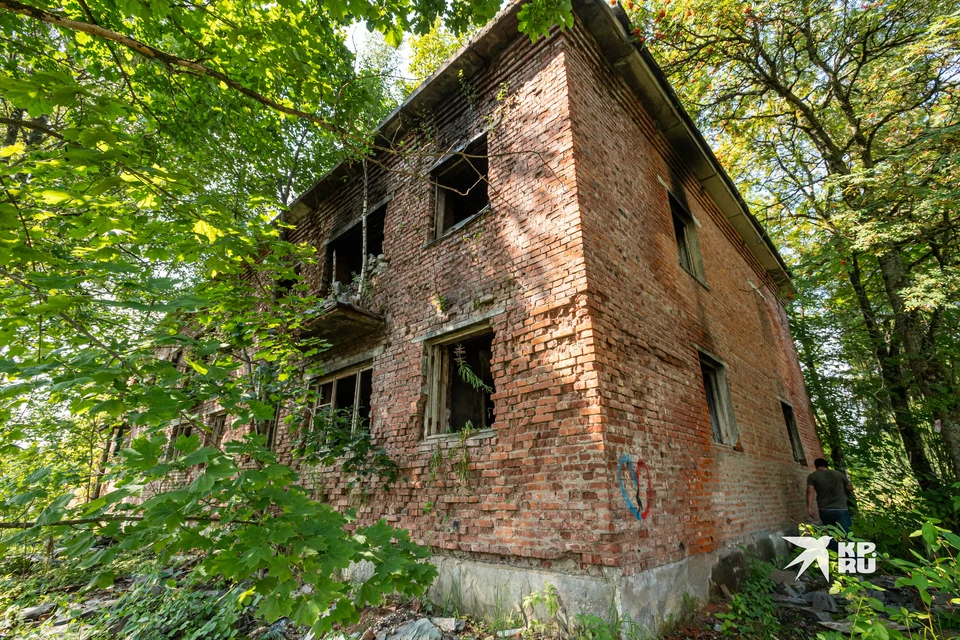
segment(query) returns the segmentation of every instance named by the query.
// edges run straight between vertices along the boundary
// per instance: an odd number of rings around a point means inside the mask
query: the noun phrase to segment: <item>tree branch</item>
[[[350,134],[339,127],[313,114],[284,105],[234,80],[225,74],[198,62],[185,59],[109,29],[90,23],[76,20],[14,0],[0,0],[0,9],[21,15],[69,30],[81,32],[119,44],[135,52],[148,59],[161,62],[168,66],[183,69],[193,74],[213,78],[244,95],[273,110],[310,121],[324,129],[341,136]]]

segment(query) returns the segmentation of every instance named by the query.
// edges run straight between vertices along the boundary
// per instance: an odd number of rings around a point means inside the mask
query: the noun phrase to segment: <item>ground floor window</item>
[[[494,404],[492,398],[494,383],[491,370],[492,350],[494,334],[489,326],[444,338],[427,345],[427,383],[428,399],[424,418],[425,436],[459,432],[466,428],[479,429],[490,427],[494,421]]]
[[[793,407],[781,400],[781,407],[788,434],[788,437],[791,444],[794,460],[805,465],[806,462],[802,444],[797,427]]]
[[[316,399],[312,414],[314,428],[318,428],[317,420],[332,420],[340,427],[352,431],[369,423],[372,391],[372,367],[366,366],[334,374],[320,379],[316,386]]]

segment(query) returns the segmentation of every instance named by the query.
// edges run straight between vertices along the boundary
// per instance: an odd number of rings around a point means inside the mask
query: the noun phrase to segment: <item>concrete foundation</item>
[[[434,603],[489,619],[507,619],[521,615],[522,603],[530,594],[543,591],[548,584],[556,588],[563,613],[571,622],[577,614],[592,614],[609,621],[616,619],[630,622],[640,638],[654,637],[705,605],[721,583],[736,591],[746,575],[748,556],[769,560],[787,550],[780,533],[759,535],[739,546],[731,546],[719,552],[695,555],[641,572],[627,575],[619,568],[604,568],[599,575],[519,567],[504,563],[437,555],[432,560],[440,574],[427,595]],[[526,609],[526,616],[543,617],[544,612]]]

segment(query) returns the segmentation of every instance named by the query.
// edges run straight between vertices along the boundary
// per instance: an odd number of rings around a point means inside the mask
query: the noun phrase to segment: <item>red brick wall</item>
[[[588,303],[597,341],[601,413],[609,476],[616,482],[618,461],[623,454],[644,460],[654,489],[648,517],[641,523],[627,509],[622,495],[615,494],[609,507],[614,514],[612,542],[620,550],[625,572],[640,570],[746,540],[752,532],[780,530],[803,518],[806,468],[794,462],[778,396],[793,404],[808,461],[822,454],[784,312],[770,280],[684,163],[683,154],[670,146],[640,102],[604,59],[588,33],[578,23],[570,32],[567,53],[575,161],[589,291]],[[696,346],[724,360],[743,451],[713,442]],[[680,266],[665,183],[697,220],[707,288]]]
[[[580,26],[532,45],[523,35],[405,135],[407,156],[380,155],[370,173],[370,203],[388,198],[384,252],[390,265],[372,284],[374,308],[387,319],[383,334],[335,344],[323,358],[329,370],[373,353],[372,433],[402,466],[404,481],[365,500],[350,492],[335,468],[307,473],[326,499],[338,506],[357,506],[361,522],[383,517],[440,549],[482,557],[493,553],[519,564],[575,569],[604,565],[637,571],[744,540],[752,533],[781,529],[802,516],[804,468],[793,461],[777,395],[794,405],[808,461],[821,454],[785,316],[767,277],[644,111]],[[425,348],[421,337],[503,308],[489,319],[494,331],[495,422],[492,431],[470,440],[468,481],[462,483],[447,460],[431,482],[428,464],[438,444],[447,452],[457,445],[455,437],[424,440]],[[442,151],[468,139],[488,127],[491,210],[440,242],[433,239],[433,189],[422,176]],[[695,344],[725,360],[743,451],[713,444]],[[360,217],[360,183],[356,175],[299,222],[290,239],[321,246],[330,235]],[[708,290],[678,265],[666,191],[658,176],[684,197],[697,220]],[[629,512],[619,487],[618,460],[626,454],[645,461],[654,491],[648,516],[642,523]],[[325,280],[320,266],[306,268],[304,276],[317,287]],[[281,434],[278,450],[289,456],[289,437]],[[450,307],[437,309],[436,295],[443,295]],[[477,309],[476,301],[487,295],[494,301]]]
[[[357,343],[334,344],[324,359],[333,368],[378,346],[383,350],[373,360],[372,434],[402,464],[404,481],[364,502],[350,494],[336,470],[320,471],[316,480],[323,495],[335,505],[357,507],[362,522],[383,516],[394,525],[410,529],[417,539],[445,550],[512,556],[537,565],[562,560],[575,567],[582,563],[616,563],[612,549],[599,543],[613,516],[604,507],[611,503],[600,431],[594,337],[587,311],[586,280],[573,172],[563,39],[555,36],[534,45],[519,37],[481,73],[410,131],[404,149],[434,154],[471,137],[487,126],[492,209],[450,236],[433,243],[433,189],[424,179],[409,174],[428,170],[437,157],[416,158],[381,155],[370,176],[370,203],[393,193],[386,212],[384,252],[390,266],[373,284],[374,308],[388,320],[385,334]],[[480,317],[501,307],[504,311],[492,317],[495,420],[492,432],[469,440],[469,479],[462,483],[447,460],[431,483],[428,465],[438,444],[447,452],[457,445],[456,436],[424,441],[425,345],[416,339],[445,326]],[[356,177],[299,223],[290,240],[311,242],[319,248],[327,237],[360,214],[360,182]],[[306,268],[305,277],[317,287],[324,280],[321,268]],[[450,307],[441,312],[432,300],[442,294]],[[475,300],[493,295],[493,302],[476,308]]]

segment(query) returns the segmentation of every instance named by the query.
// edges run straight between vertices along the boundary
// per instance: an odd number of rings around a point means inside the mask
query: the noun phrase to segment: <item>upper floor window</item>
[[[426,436],[460,432],[466,428],[481,429],[490,427],[494,421],[494,406],[492,395],[495,391],[491,369],[493,334],[488,326],[427,345],[427,388],[428,396],[424,422]]]
[[[702,379],[706,397],[714,441],[721,444],[736,445],[738,441],[737,427],[733,411],[731,399],[726,377],[726,367],[720,362],[704,353],[700,352],[699,357]]]
[[[487,138],[485,134],[442,162],[431,173],[432,181],[435,185],[436,197],[436,221],[437,237],[469,220],[489,206],[488,187],[488,161]]]
[[[795,461],[805,465],[806,462],[802,444],[797,427],[793,407],[782,401],[780,403],[792,450]]]
[[[221,445],[226,431],[226,425],[227,413],[221,412],[208,416],[207,421],[207,425],[209,432],[204,439],[207,446],[218,447]]]
[[[177,421],[172,427],[165,456],[168,460],[174,458],[176,454],[175,446],[180,437],[189,438],[192,434],[193,429],[190,424]]]
[[[322,419],[332,420],[336,425],[355,431],[360,426],[369,422],[372,391],[372,368],[366,367],[336,374],[322,379],[317,384],[316,401],[313,412],[313,420]]]
[[[703,265],[698,243],[696,223],[691,215],[672,194],[668,194],[671,210],[673,226],[680,264],[683,268],[700,281],[704,281]]]
[[[339,282],[344,285],[350,285],[355,277],[361,274],[363,262],[363,228],[362,221],[358,221],[327,244],[327,262],[328,284]],[[375,257],[383,254],[386,203],[368,214],[367,219],[367,242],[366,255]]]

